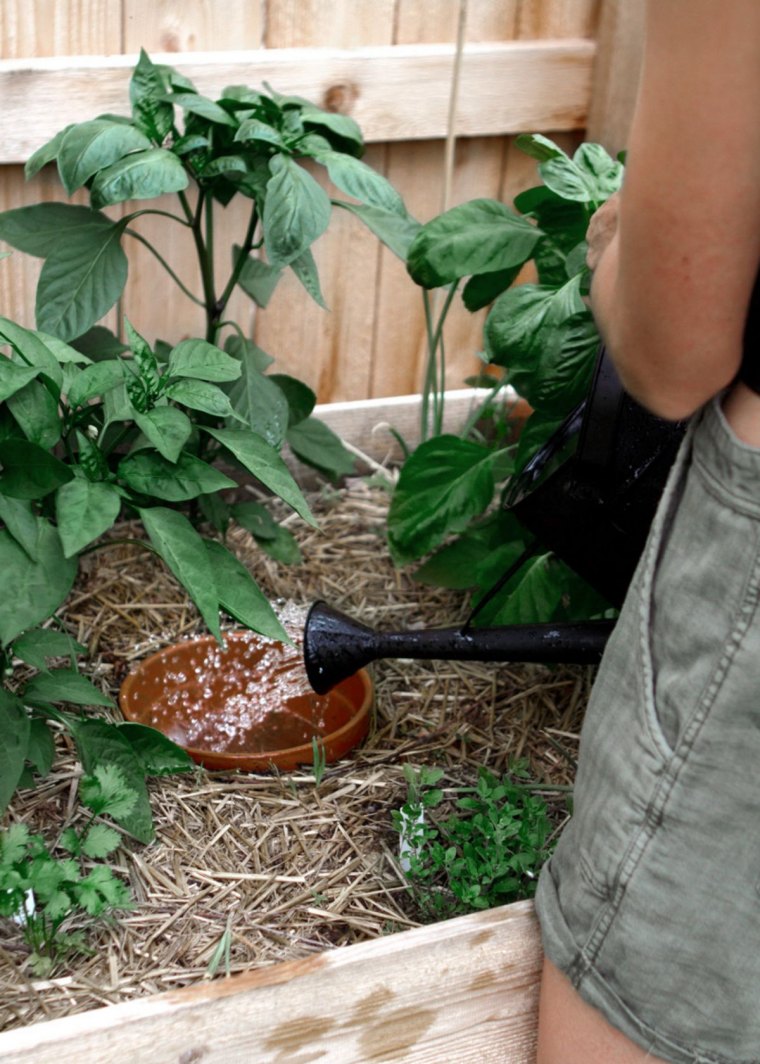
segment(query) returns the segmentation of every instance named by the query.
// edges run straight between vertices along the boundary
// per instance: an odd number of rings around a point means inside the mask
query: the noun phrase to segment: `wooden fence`
[[[52,166],[25,183],[21,163],[54,132],[71,122],[112,110],[125,112],[129,71],[140,46],[191,76],[202,92],[240,81],[259,87],[263,81],[357,118],[369,143],[365,160],[391,179],[416,217],[425,222],[443,208],[479,196],[510,200],[536,180],[534,163],[514,148],[514,133],[540,130],[570,149],[589,132],[598,140],[613,140],[630,106],[632,78],[620,75],[633,68],[639,3],[620,0],[332,0],[114,0],[4,0],[0,6],[0,210],[65,196]],[[306,380],[325,402],[414,393],[419,388],[426,345],[421,296],[398,260],[345,212],[336,212],[330,231],[314,246],[328,312],[311,302],[293,278],[285,278],[264,313],[239,291],[230,313],[277,362],[277,368]],[[125,313],[146,337],[176,340],[201,330],[200,314],[135,240],[129,248],[130,278],[124,300],[105,322],[113,328]],[[478,365],[483,313],[473,316],[457,305],[447,331],[447,386],[457,388]],[[5,315],[33,326],[34,289],[40,262],[17,253],[0,265],[0,311]],[[152,217],[153,234],[177,272],[196,288],[186,234]],[[226,250],[245,223],[234,202],[226,211],[218,245]],[[464,44],[455,107],[450,109],[457,34]],[[452,113],[456,143],[450,183],[446,181],[446,138]]]

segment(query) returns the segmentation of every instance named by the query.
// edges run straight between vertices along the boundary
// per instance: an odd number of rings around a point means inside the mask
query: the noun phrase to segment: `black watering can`
[[[685,422],[664,421],[645,410],[625,392],[607,353],[600,349],[589,394],[534,456],[511,486],[504,503],[536,538],[529,548],[484,597],[463,627],[379,633],[319,601],[311,607],[304,629],[304,660],[309,681],[316,692],[323,693],[373,660],[392,657],[513,662],[598,663],[615,621],[518,625],[476,629],[470,625],[477,613],[534,553],[549,548],[615,606],[621,605],[642,550],[661,492],[685,429]],[[573,442],[577,444],[570,458],[561,459]]]

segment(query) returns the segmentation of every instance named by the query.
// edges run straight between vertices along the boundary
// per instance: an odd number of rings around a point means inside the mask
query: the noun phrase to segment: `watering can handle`
[[[624,392],[617,372],[603,345],[599,350],[582,422],[576,454],[576,462],[601,478],[612,471],[612,462],[615,451],[615,439],[618,427],[619,414]]]

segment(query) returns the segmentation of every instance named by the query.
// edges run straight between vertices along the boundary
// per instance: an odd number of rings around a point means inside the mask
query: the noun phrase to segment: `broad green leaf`
[[[23,695],[24,701],[29,704],[42,704],[63,702],[81,705],[115,706],[114,701],[82,675],[69,669],[52,669],[45,673],[40,673],[34,676],[25,687]]]
[[[128,812],[122,813],[111,808],[110,815],[140,842],[149,843],[154,835],[150,801],[141,765],[128,740],[122,735],[117,727],[100,720],[85,720],[70,717],[69,726],[84,770],[90,777],[105,767],[112,766],[118,769],[128,790],[135,793],[136,797]]]
[[[82,186],[99,171],[108,167],[133,151],[145,150],[151,148],[151,141],[137,129],[130,125],[105,119],[94,119],[70,127],[63,138],[57,155],[58,169],[62,184],[69,195]]]
[[[488,306],[499,295],[511,286],[522,268],[519,264],[508,269],[472,276],[466,283],[462,292],[462,299],[465,306],[471,313]]]
[[[207,626],[218,641],[222,641],[218,615],[219,605],[217,590],[209,568],[205,542],[195,530],[190,522],[179,512],[160,507],[140,509],[139,513],[152,544],[197,606]]]
[[[563,199],[543,185],[519,194],[514,201],[515,208],[521,212],[535,218],[540,229],[551,239],[551,243],[565,253],[584,240],[589,220],[589,210],[584,204]],[[541,249],[540,243],[537,250]]]
[[[175,154],[180,156],[192,153],[209,147],[210,143],[209,139],[205,136],[198,134],[188,134],[180,138],[172,144],[172,150]]]
[[[229,397],[216,385],[208,382],[185,378],[179,378],[170,382],[166,388],[164,394],[174,401],[194,410],[199,410],[214,416],[225,418],[235,416]]]
[[[171,84],[168,68],[153,63],[145,51],[141,49],[140,56],[130,81],[130,99],[135,123],[155,144],[161,144],[172,129],[174,118],[173,107],[163,99]]]
[[[555,158],[568,158],[565,152],[561,149],[550,139],[540,134],[519,134],[515,142],[517,147],[526,154],[540,162]]]
[[[304,561],[297,541],[291,532],[283,526],[277,526],[275,536],[262,538],[254,534],[257,543],[264,553],[280,564],[289,565],[297,565]]]
[[[184,110],[197,115],[214,123],[237,128],[238,123],[223,107],[207,98],[196,93],[172,93],[163,97],[168,103],[178,106]]]
[[[28,716],[19,700],[4,688],[0,688],[0,814],[5,810],[15,790],[23,771],[29,743],[30,723]]]
[[[234,358],[210,343],[199,339],[188,339],[180,342],[171,352],[169,359],[169,374],[173,377],[186,377],[211,382],[222,382],[235,380],[241,375],[240,363]]]
[[[218,469],[187,453],[181,454],[175,464],[158,454],[141,451],[130,455],[121,461],[118,468],[119,475],[130,489],[143,495],[172,502],[184,501],[195,498],[199,495],[237,486],[235,482],[223,474]]]
[[[243,121],[236,133],[234,139],[238,141],[251,142],[262,141],[285,151],[287,147],[279,131],[267,123],[255,118],[248,118]]]
[[[268,182],[262,220],[268,261],[275,266],[283,267],[301,256],[328,227],[331,210],[329,197],[310,174],[289,157],[277,154],[271,159],[269,165],[272,176]]]
[[[80,350],[51,335],[35,329],[34,334],[44,345],[65,371],[67,367],[72,368],[78,365],[86,365],[91,364],[92,360]]]
[[[127,783],[123,771],[114,763],[105,762],[101,765],[96,765],[91,776],[86,773],[80,778],[79,794],[82,804],[97,815],[108,814],[117,819],[127,814],[133,809],[136,802],[136,793]]]
[[[201,178],[206,179],[233,173],[248,173],[248,168],[245,159],[240,156],[234,155],[224,155],[211,160],[203,169],[200,174]]]
[[[45,143],[33,153],[26,163],[24,169],[25,176],[28,181],[34,176],[46,165],[55,160],[63,138],[71,127],[69,124],[68,126],[56,133],[53,138]]]
[[[478,617],[478,625],[501,625],[545,623],[552,620],[561,604],[564,588],[555,571],[558,564],[550,553],[545,553],[528,560],[508,583],[497,598],[487,605]],[[478,597],[474,596],[473,603],[477,605]]]
[[[244,502],[235,504],[231,508],[231,514],[240,525],[249,531],[259,539],[273,539],[277,536],[278,525],[267,510],[262,504],[254,502]]]
[[[119,359],[110,359],[105,361],[94,363],[86,367],[79,372],[70,386],[67,398],[69,405],[73,408],[82,406],[93,398],[102,396],[124,382],[124,369],[123,362]]]
[[[450,209],[423,226],[410,246],[407,261],[407,270],[416,283],[427,288],[433,288],[465,277],[507,269],[525,263],[530,257],[542,233],[537,227],[514,213],[505,205],[495,200],[477,199]]]
[[[69,558],[79,553],[82,549],[109,529],[118,517],[122,501],[120,493],[112,484],[77,478],[57,488],[56,497],[56,516],[58,530],[65,556]]]
[[[17,499],[0,493],[0,517],[9,533],[28,555],[33,562],[37,560],[35,549],[37,538],[37,521],[32,511],[31,504],[28,500]]]
[[[282,374],[271,374],[269,379],[278,386],[284,394],[288,402],[289,412],[288,426],[291,428],[308,417],[312,412],[316,403],[316,396],[312,389],[296,378]]]
[[[36,319],[38,328],[67,341],[83,334],[110,309],[122,293],[127,278],[128,262],[120,243],[124,223],[118,223],[107,226],[88,226],[72,232],[67,239],[58,243],[46,260],[39,279],[36,296]]]
[[[461,532],[475,516],[482,513],[491,501],[494,490],[493,464],[495,455],[489,448],[451,435],[442,435],[423,442],[405,462],[392,497],[388,518],[388,539],[393,556],[401,563],[421,557],[439,545],[450,533]]]
[[[64,557],[57,531],[45,519],[37,518],[37,538],[34,545],[36,561],[32,561],[6,530],[0,531],[0,570],[3,574],[3,595],[0,599],[0,644],[5,646],[21,633],[45,620],[62,604],[71,589],[77,570],[76,560]]]
[[[42,672],[48,671],[46,658],[54,657],[70,657],[75,654],[86,653],[87,648],[77,642],[65,632],[50,628],[35,628],[25,632],[13,641],[13,654]]]
[[[73,347],[88,357],[88,361],[93,361],[97,362],[116,358],[123,353],[128,350],[128,346],[119,340],[112,331],[103,326],[94,326],[84,334],[74,340]]]
[[[314,417],[309,417],[299,422],[288,430],[286,437],[288,444],[300,460],[324,473],[335,482],[355,472],[356,457],[346,449],[341,440],[325,423]]]
[[[40,380],[33,380],[7,400],[8,407],[27,439],[45,449],[52,449],[62,437],[63,424],[59,413],[57,400]]]
[[[401,260],[406,261],[411,246],[421,227],[421,223],[410,216],[379,209],[375,207],[333,200],[333,205],[347,210],[358,218]]]
[[[402,198],[386,178],[359,160],[339,152],[332,151],[315,154],[316,161],[325,166],[332,183],[343,192],[357,199],[360,203],[397,214],[405,218],[407,214]]]
[[[249,362],[259,371],[263,373],[275,360],[252,341],[243,339],[237,333],[227,337],[225,341],[225,350],[240,363]]]
[[[461,590],[471,589],[482,583],[479,570],[483,569],[483,558],[490,558],[505,548],[511,553],[508,561],[498,563],[485,579],[486,587],[492,586],[507,567],[523,553],[527,544],[525,530],[511,511],[499,508],[490,512],[486,517],[472,524],[456,539],[442,547],[414,572],[414,579],[424,584]]]
[[[259,307],[266,307],[282,274],[282,269],[274,267],[260,259],[249,256],[246,260],[241,271],[238,282],[240,286],[254,301]],[[239,255],[240,250],[236,245],[233,250],[234,259]]]
[[[147,438],[165,459],[172,463],[176,463],[184,446],[193,431],[192,421],[174,406],[158,406],[145,413],[135,412],[135,422]]]
[[[307,249],[304,253],[290,263],[290,268],[307,292],[319,306],[326,310],[329,309],[322,294],[317,266],[311,250]]]
[[[284,439],[288,424],[289,413],[287,400],[281,389],[266,376],[258,371],[253,364],[254,360],[246,357],[242,364],[242,375],[230,391],[230,401],[235,411],[246,424],[273,447],[279,449]]]
[[[40,376],[46,379],[58,395],[60,391],[63,378],[63,372],[57,359],[38,332],[24,328],[7,318],[0,318],[0,342],[7,342],[13,347],[12,360],[17,365],[39,367]]]
[[[18,439],[7,439],[0,441],[0,465],[4,468],[0,478],[0,493],[19,499],[33,499],[42,498],[73,478],[74,474],[68,465],[62,462],[46,449],[26,440]]]
[[[0,402],[4,402],[10,397],[22,389],[40,373],[39,367],[25,367],[12,362],[6,357],[0,356]]]
[[[30,720],[30,731],[26,759],[30,762],[37,773],[44,778],[50,773],[55,756],[55,744],[53,736],[46,722],[38,718]]]
[[[252,432],[204,427],[204,430],[229,450],[245,468],[295,510],[310,525],[317,527],[306,501],[286,465],[276,450],[261,437]]]
[[[318,130],[327,137],[333,147],[357,157],[363,153],[364,144],[360,128],[354,119],[342,114],[324,111],[311,104],[307,103],[301,110],[301,117],[304,127]]]
[[[126,316],[124,320],[126,337],[141,379],[145,386],[149,395],[154,396],[158,393],[160,372],[156,357],[146,340],[138,333]]]
[[[180,160],[169,151],[161,148],[152,148],[146,151],[134,152],[98,173],[91,186],[91,202],[93,207],[98,208],[134,199],[150,199],[169,193],[183,191],[189,185],[189,177]]]
[[[209,563],[218,591],[220,604],[225,611],[241,624],[267,637],[288,643],[292,642],[273,610],[269,602],[248,571],[237,558],[218,542],[206,541]]]
[[[120,734],[128,739],[141,764],[145,776],[159,776],[188,771],[194,767],[194,763],[189,755],[157,729],[138,723],[130,722],[118,725]]]
[[[0,213],[0,238],[19,250],[38,257],[47,257],[62,239],[67,239],[81,228],[99,227],[108,229],[114,224],[106,216],[88,207],[57,202],[45,202]]]
[[[576,152],[572,160],[565,157],[553,158],[540,164],[539,171],[546,186],[552,191],[564,199],[597,205],[601,204],[621,187],[624,169],[621,163],[612,159],[599,144],[583,144]]]
[[[206,520],[224,537],[229,525],[231,510],[230,506],[218,494],[212,493],[197,497],[197,503],[201,513]]]

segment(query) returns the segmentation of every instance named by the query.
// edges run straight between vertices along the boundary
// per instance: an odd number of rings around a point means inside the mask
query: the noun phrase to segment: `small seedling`
[[[314,736],[312,740],[313,772],[316,787],[319,787],[325,771],[326,763],[326,753],[324,745]]]
[[[221,963],[224,959],[225,974],[228,978],[231,973],[231,945],[232,941],[231,920],[231,916],[229,914],[226,927],[222,934],[211,958],[207,970],[207,976],[209,979],[214,978]]]

